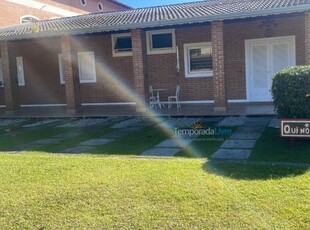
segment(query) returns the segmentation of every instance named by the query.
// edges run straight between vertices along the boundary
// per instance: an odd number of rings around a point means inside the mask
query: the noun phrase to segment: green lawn
[[[0,153],[0,229],[152,229],[306,229],[310,229],[310,171],[305,168],[298,168],[229,164],[221,163],[206,163],[202,160],[196,159],[173,158],[167,159],[149,159],[125,157],[106,157],[83,155],[75,156],[25,153],[21,155],[16,155]]]
[[[294,143],[291,147],[290,143],[290,139],[280,137],[280,133],[279,129],[270,128],[266,128],[266,129],[261,138],[257,142],[252,152],[249,160],[260,161],[283,162],[306,163],[310,164],[310,143],[309,139],[295,139]]]

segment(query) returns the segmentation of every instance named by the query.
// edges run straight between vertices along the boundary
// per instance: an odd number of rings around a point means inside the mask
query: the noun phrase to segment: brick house
[[[90,13],[91,12],[104,12],[130,9],[130,7],[123,4],[115,0],[48,0],[1,0],[0,3],[1,14],[0,15],[0,27],[33,21],[41,20],[45,20],[53,18],[67,17]]]
[[[287,66],[310,64],[310,0],[286,0],[212,0],[199,2],[86,15],[68,18],[51,20],[0,29],[1,57],[1,70],[4,87],[0,91],[0,104],[9,113],[13,113],[22,107],[33,106],[66,106],[67,112],[74,114],[85,105],[136,104],[138,109],[147,107],[149,85],[166,89],[161,95],[163,101],[169,95],[173,95],[177,84],[181,86],[181,103],[199,103],[212,104],[215,111],[224,111],[230,103],[256,103],[273,101],[270,92],[273,73]]]

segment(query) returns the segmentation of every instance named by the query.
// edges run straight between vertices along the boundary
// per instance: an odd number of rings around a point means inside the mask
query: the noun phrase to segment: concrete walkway
[[[256,142],[260,137],[264,131],[266,126],[270,123],[271,117],[247,117],[243,125],[238,128],[236,132],[231,135],[221,146],[211,157],[211,159],[229,160],[233,159],[234,160],[247,160],[249,157]]]

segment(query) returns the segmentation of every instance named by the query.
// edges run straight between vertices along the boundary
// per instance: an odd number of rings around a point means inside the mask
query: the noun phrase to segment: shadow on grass
[[[249,160],[254,161],[263,161],[280,162],[284,162],[305,163],[310,164],[310,143],[309,139],[295,139],[294,145],[290,146],[290,139],[286,138],[280,137],[280,133],[279,129],[270,128],[266,128],[263,134],[254,147]]]
[[[286,166],[280,165],[265,164],[239,163],[234,163],[216,162],[208,161],[203,165],[203,169],[209,173],[212,173],[217,175],[234,179],[239,180],[277,180],[282,178],[291,177],[295,177],[303,174],[309,171],[309,167]]]

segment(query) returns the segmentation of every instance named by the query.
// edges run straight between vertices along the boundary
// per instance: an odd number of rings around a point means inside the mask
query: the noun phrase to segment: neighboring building
[[[310,64],[310,1],[282,0],[211,0],[191,3],[107,13],[93,14],[22,25],[0,29],[1,58],[4,88],[0,93],[0,102],[8,112],[14,112],[22,106],[67,106],[67,111],[73,113],[79,110],[82,105],[128,104],[144,102],[149,100],[148,85],[166,89],[161,95],[162,99],[174,94],[177,83],[181,86],[181,103],[206,103],[213,104],[216,111],[224,111],[229,103],[241,103],[272,102],[270,90],[273,74],[286,66]],[[177,73],[177,63],[181,70]]]
[[[55,18],[67,17],[90,13],[91,12],[99,12],[116,11],[130,9],[130,7],[123,4],[115,0],[0,0],[0,27],[33,21],[50,19]]]

